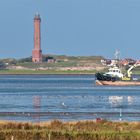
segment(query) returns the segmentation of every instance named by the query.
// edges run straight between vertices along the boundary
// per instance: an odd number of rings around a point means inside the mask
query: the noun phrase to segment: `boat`
[[[140,86],[140,80],[136,78],[133,78],[132,76],[132,72],[131,70],[136,67],[139,66],[140,66],[140,64],[136,62],[134,65],[133,65],[128,69],[126,74],[124,74],[122,73],[120,68],[118,66],[114,66],[110,67],[108,72],[104,73],[99,73],[99,72],[95,74],[95,84],[98,85],[103,86],[101,85],[116,86]]]

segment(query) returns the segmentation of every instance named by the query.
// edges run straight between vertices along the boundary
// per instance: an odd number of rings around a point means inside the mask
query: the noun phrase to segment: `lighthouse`
[[[34,47],[32,51],[32,62],[37,63],[41,63],[42,61],[42,57],[41,42],[41,24],[40,26],[41,22],[41,19],[39,14],[36,14],[34,18]]]

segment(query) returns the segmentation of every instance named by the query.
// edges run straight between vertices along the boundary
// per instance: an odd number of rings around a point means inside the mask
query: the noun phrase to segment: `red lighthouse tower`
[[[32,52],[32,61],[36,63],[38,63],[42,62],[42,57],[41,42],[41,32],[40,34],[41,26],[40,28],[41,19],[39,14],[36,14],[34,18],[34,48]]]

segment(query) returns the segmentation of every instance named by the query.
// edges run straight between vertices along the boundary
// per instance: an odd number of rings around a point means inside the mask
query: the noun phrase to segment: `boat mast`
[[[114,56],[116,60],[120,60],[120,51],[118,50],[116,50],[114,54]]]
[[[114,54],[115,59],[116,63],[117,66],[120,67],[119,63],[120,59],[120,51],[118,50],[116,50]]]

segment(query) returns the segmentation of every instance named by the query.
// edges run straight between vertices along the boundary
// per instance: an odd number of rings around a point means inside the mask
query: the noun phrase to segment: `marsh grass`
[[[90,121],[70,122],[62,122],[58,120],[53,120],[55,121],[49,122],[36,124],[34,123],[24,123],[10,122],[0,123],[0,140],[12,140],[10,139],[17,140],[140,140],[140,124],[139,122],[135,123],[121,122],[99,121],[101,122]]]

